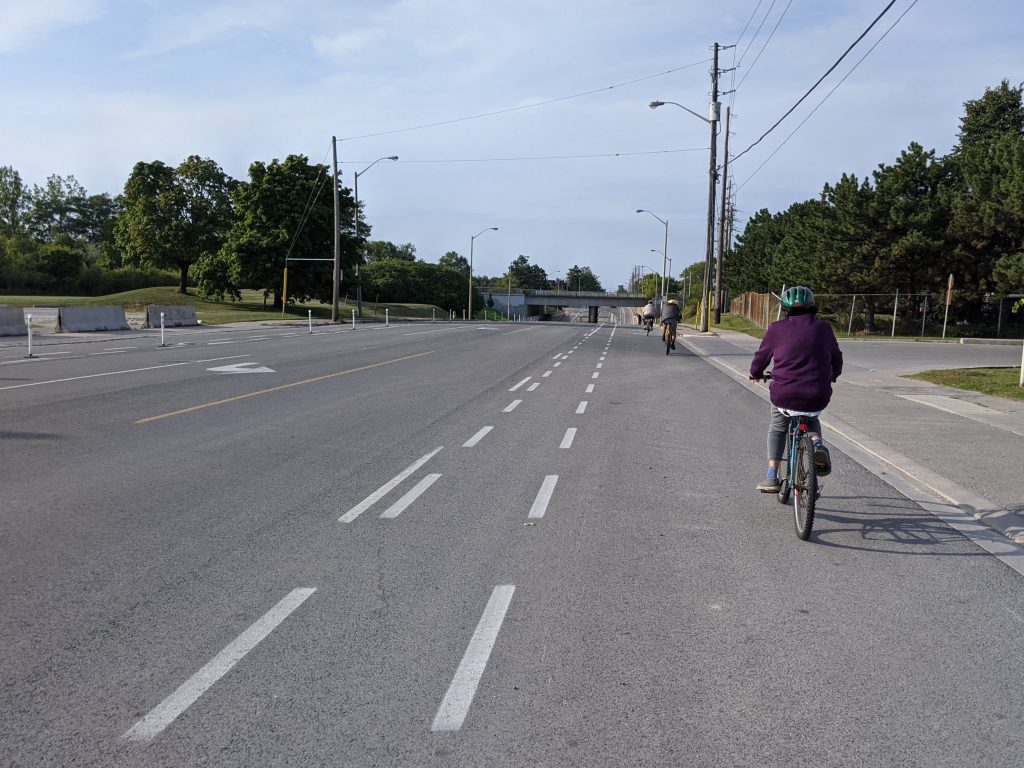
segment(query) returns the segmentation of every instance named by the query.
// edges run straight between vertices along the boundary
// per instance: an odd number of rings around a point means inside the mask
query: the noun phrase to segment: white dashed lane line
[[[436,714],[431,727],[432,731],[456,731],[460,729],[471,705],[514,593],[515,585],[502,585],[495,587],[448,689]]]
[[[592,378],[595,379],[599,378],[599,372],[595,371],[592,375]]]
[[[294,589],[190,678],[127,731],[122,738],[131,741],[149,741],[160,733],[241,660],[309,597],[315,592],[315,588]]]
[[[572,445],[577,432],[577,428],[568,428],[559,446],[560,449],[569,449]]]
[[[502,410],[505,413],[509,413],[516,409],[520,405],[522,401],[521,399],[514,400]]]
[[[584,400],[579,403],[575,412],[578,416],[579,415],[583,414],[587,408],[588,402]]]
[[[545,378],[546,378],[550,376],[553,372],[554,371],[548,370],[541,376]]]
[[[516,391],[529,381],[531,377],[526,377],[508,390],[510,392]]]
[[[442,476],[439,474],[429,474],[422,479],[409,491],[382,513],[380,517],[386,519],[392,519],[396,518],[413,502],[421,495],[435,482]]]
[[[540,383],[536,382],[532,384],[527,388],[527,392],[532,392],[536,390],[540,385]]]
[[[493,426],[486,426],[482,428],[468,440],[461,446],[469,448],[476,446],[493,428]]]
[[[595,385],[593,384],[589,384],[586,389],[586,393],[590,394],[594,392]]]
[[[415,462],[367,497],[339,518],[339,522],[349,523],[354,520],[420,468],[435,455],[441,451],[444,447],[439,447]]]
[[[553,363],[555,364],[552,366],[556,368],[562,365],[561,361]]]
[[[534,519],[543,517],[549,504],[558,480],[559,475],[547,475],[544,480],[540,488],[528,514],[528,518]]]

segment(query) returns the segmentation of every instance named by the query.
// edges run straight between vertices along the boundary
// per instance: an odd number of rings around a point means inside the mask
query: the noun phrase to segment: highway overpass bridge
[[[640,293],[611,293],[587,291],[549,290],[536,290],[528,289],[506,295],[497,290],[490,294],[495,304],[504,310],[510,307],[512,311],[521,312],[529,317],[535,317],[545,314],[545,306],[560,309],[575,307],[588,308],[589,322],[597,322],[599,308],[634,308],[643,306],[650,297]]]

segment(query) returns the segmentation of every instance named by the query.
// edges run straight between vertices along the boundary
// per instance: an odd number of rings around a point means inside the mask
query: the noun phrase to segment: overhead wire
[[[699,61],[654,74],[591,90],[523,105],[472,115],[402,128],[351,136],[340,139],[338,141],[349,141],[408,132],[485,118],[539,107],[604,92],[653,79],[698,66],[711,60],[704,59]]]
[[[327,156],[332,150],[329,148],[320,164],[321,169],[314,181],[301,216],[286,253],[286,263],[309,216],[316,202],[323,190],[324,184],[326,180],[326,164]],[[324,177],[324,181],[321,181],[321,177]]]
[[[777,0],[772,0],[772,1],[753,36],[736,63],[736,66],[739,66],[756,39],[772,11]],[[758,7],[762,4],[759,2]]]
[[[708,151],[708,147],[642,151],[586,154],[537,156],[511,157],[477,158],[426,159],[418,160],[399,160],[398,163],[429,164],[485,163],[498,162],[541,161],[575,159],[607,158],[637,156],[697,152]],[[366,161],[345,161],[345,164],[361,164]]]
[[[807,92],[766,131],[754,142],[741,152],[733,156],[733,161],[737,160],[756,146],[782,123],[839,65],[859,42],[867,35],[896,2],[896,0],[891,0],[881,12],[836,61],[810,88]]]
[[[893,23],[865,53],[808,114],[771,154],[754,170],[746,180],[736,188],[736,192],[743,188],[789,141],[817,111],[828,99],[853,73],[859,66],[875,49],[913,8],[920,0],[914,0]]]
[[[747,78],[755,66],[781,24],[792,4],[793,0],[789,0],[786,6],[765,42],[752,63],[746,70],[739,83],[735,85],[734,90],[739,89]]]

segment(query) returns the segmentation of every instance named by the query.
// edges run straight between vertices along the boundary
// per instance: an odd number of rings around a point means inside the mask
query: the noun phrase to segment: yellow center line
[[[383,366],[397,363],[432,354],[434,350],[429,351],[346,370],[315,377],[227,398],[137,420],[134,424],[143,424],[189,413],[258,396],[285,390]]]

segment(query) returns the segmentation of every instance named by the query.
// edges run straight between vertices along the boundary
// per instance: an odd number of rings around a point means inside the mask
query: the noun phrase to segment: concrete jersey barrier
[[[196,316],[195,307],[188,305],[172,305],[168,306],[148,305],[146,309],[146,328],[161,328],[160,313],[164,312],[164,327],[172,327],[197,326],[198,322]]]
[[[123,307],[117,306],[107,307],[61,307],[58,311],[58,330],[66,332],[79,332],[125,330],[129,329]]]
[[[24,309],[18,307],[0,306],[0,336],[10,336],[27,335],[28,331],[25,321]]]

